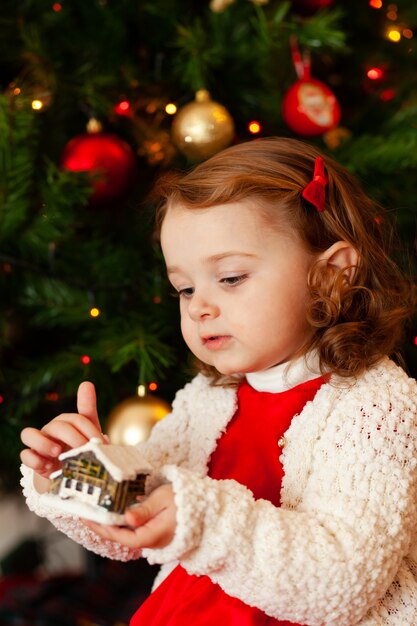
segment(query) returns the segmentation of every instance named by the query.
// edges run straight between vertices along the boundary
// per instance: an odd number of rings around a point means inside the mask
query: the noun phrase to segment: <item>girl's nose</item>
[[[218,306],[207,298],[205,298],[195,293],[189,303],[188,312],[190,316],[193,321],[199,321],[204,318],[214,318],[218,316],[219,312]]]

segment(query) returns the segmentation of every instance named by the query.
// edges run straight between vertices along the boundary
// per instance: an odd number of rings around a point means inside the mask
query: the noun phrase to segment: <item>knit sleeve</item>
[[[165,466],[164,475],[172,482],[176,498],[178,527],[173,542],[162,550],[143,550],[150,562],[179,559],[189,573],[209,576],[228,593],[278,619],[314,626],[343,626],[357,624],[384,595],[392,582],[409,547],[416,523],[415,493],[417,484],[416,453],[416,388],[415,383],[408,394],[400,391],[392,394],[382,387],[367,390],[367,399],[363,389],[346,393],[342,402],[325,418],[326,426],[315,440],[303,495],[294,508],[277,508],[265,500],[255,500],[249,490],[232,480],[217,481],[174,466]]]
[[[139,447],[147,461],[152,465],[153,471],[147,482],[147,491],[150,491],[167,480],[159,471],[165,463],[174,463],[179,467],[185,462],[188,456],[188,392],[193,386],[192,382],[183,389],[179,391],[173,403],[173,409],[171,413],[155,425],[149,439]],[[59,513],[50,506],[36,489],[34,483],[34,472],[22,464],[21,469],[22,476],[21,481],[24,496],[29,509],[41,517],[46,517],[56,528],[87,549],[102,556],[117,560],[126,561],[139,558],[142,550],[128,548],[116,542],[103,539],[84,525],[78,516]]]

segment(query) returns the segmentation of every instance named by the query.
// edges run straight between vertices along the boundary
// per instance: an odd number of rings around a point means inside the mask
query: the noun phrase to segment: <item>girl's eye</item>
[[[194,288],[190,288],[192,287],[189,288],[179,289],[177,293],[179,297],[190,298],[191,298],[194,292]]]
[[[247,276],[246,274],[244,275],[226,277],[220,280],[221,283],[233,286],[241,282],[248,277]]]

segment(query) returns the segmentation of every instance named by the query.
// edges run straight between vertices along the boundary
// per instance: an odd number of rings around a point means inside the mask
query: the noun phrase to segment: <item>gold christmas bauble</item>
[[[171,410],[170,404],[155,396],[134,396],[123,401],[115,407],[110,413],[107,419],[106,426],[106,431],[111,443],[118,445],[135,445],[146,440],[149,436],[155,423],[166,416]]]
[[[230,114],[224,106],[212,100],[207,90],[202,89],[197,92],[195,100],[181,108],[175,116],[172,126],[172,140],[179,150],[187,157],[198,160],[206,159],[230,144],[234,134],[234,123]]]

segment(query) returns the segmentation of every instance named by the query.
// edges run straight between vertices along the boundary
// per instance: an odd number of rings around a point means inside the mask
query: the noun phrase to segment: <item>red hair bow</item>
[[[325,205],[325,190],[328,183],[328,178],[326,173],[323,159],[319,156],[315,161],[313,178],[302,191],[302,197],[314,206],[320,212],[324,211]]]

